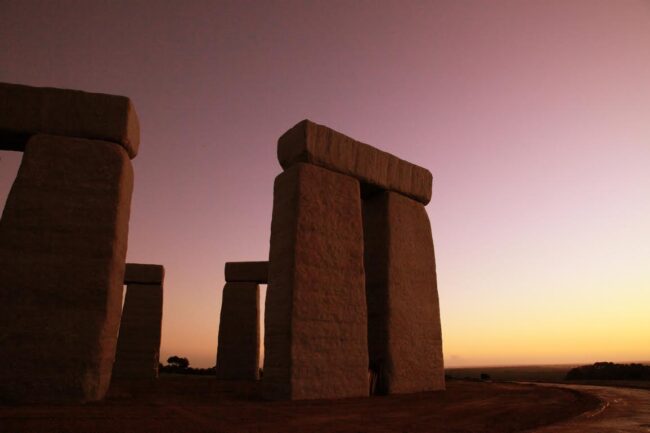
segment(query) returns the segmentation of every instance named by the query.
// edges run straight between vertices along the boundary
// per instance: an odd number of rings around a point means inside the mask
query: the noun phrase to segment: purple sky
[[[436,244],[445,354],[448,365],[577,362],[650,359],[650,265],[650,1],[617,0],[409,1],[241,1],[237,2],[197,1],[0,1],[0,81],[128,95],[134,102],[142,124],[141,152],[134,162],[136,181],[132,211],[128,261],[164,264],[166,273],[162,358],[175,354],[189,357],[193,365],[214,365],[224,261],[267,259],[274,177],[281,171],[275,154],[277,137],[298,121],[307,117],[429,169],[434,175],[434,195],[428,208]],[[4,203],[21,156],[3,151],[0,155],[0,205]]]

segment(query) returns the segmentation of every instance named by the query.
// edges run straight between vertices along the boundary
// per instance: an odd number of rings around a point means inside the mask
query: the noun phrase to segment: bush
[[[639,364],[617,364],[610,362],[598,362],[592,365],[583,366],[571,369],[566,376],[565,380],[650,380],[650,366]]]
[[[216,375],[216,366],[209,368],[193,368],[189,367],[190,363],[187,358],[173,356],[167,359],[168,364],[163,366],[161,363],[159,366],[159,372],[167,374],[179,374],[212,376]]]

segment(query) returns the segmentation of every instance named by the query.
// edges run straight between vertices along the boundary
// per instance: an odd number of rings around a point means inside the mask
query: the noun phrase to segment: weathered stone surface
[[[124,148],[114,143],[36,134],[27,144],[17,177],[8,197],[0,225],[0,351],[4,363],[0,373],[0,398],[10,401],[31,401],[96,400],[102,398],[110,381],[121,309],[128,228],[133,177],[131,163]]]
[[[229,282],[224,285],[219,328],[217,360],[216,369],[217,378],[231,380],[257,380],[259,376],[260,334],[259,285],[253,282]]]
[[[124,284],[158,284],[162,285],[164,280],[165,271],[163,266],[154,264],[145,264],[127,263],[126,266]]]
[[[430,201],[432,192],[432,175],[428,170],[400,159],[390,154],[346,136],[325,126],[314,123],[308,120],[303,120],[281,136],[278,142],[278,158],[281,165],[285,170],[299,162],[309,162],[356,178],[361,181],[381,188],[398,192],[426,204]]]
[[[359,182],[353,178],[309,164],[296,164],[275,179],[270,251],[269,284],[267,291],[265,315],[265,357],[263,381],[267,397],[299,399],[338,398],[368,395],[367,323],[363,259],[363,236]]]
[[[227,262],[225,265],[225,278],[227,282],[255,282],[265,284],[268,282],[268,261],[260,262]]]
[[[158,377],[159,353],[161,338],[162,311],[163,305],[163,287],[159,284],[141,284],[131,283],[127,287],[120,325],[115,362],[113,370],[113,379],[134,379],[150,380]],[[157,265],[150,265],[158,267],[163,268]]]
[[[437,289],[435,259],[430,223],[423,205],[399,194],[384,191],[363,200],[366,281],[368,312],[368,334],[370,365],[379,374],[378,393],[404,393],[444,389],[444,369],[442,353],[441,327]]]
[[[33,87],[6,83],[0,83],[0,139],[0,149],[21,150],[28,136],[40,133],[114,142],[123,146],[131,158],[136,157],[139,146],[139,121],[132,103],[127,97],[65,89]],[[89,145],[94,142],[88,140]]]

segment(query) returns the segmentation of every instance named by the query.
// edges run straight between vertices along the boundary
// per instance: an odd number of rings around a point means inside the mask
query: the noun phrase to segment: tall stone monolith
[[[434,251],[429,220],[423,204],[394,192],[382,191],[363,199],[363,213],[365,248],[365,262],[368,311],[368,335],[370,364],[378,379],[376,391],[381,394],[403,393],[445,389],[439,306]]]
[[[218,339],[216,371],[217,378],[228,380],[257,380],[259,376],[260,334],[259,285],[255,282],[227,282],[223,290]]]
[[[275,179],[271,233],[269,275],[265,314],[265,356],[263,381],[266,395],[271,398],[309,399],[354,397],[368,395],[367,321],[363,256],[363,233],[359,182],[351,177],[309,164],[295,163]]]
[[[115,364],[113,370],[113,378],[120,380],[152,380],[158,377],[159,359],[163,305],[163,293],[164,267],[159,265],[127,263],[124,283],[127,285],[118,338]]]
[[[0,351],[4,365],[0,372],[0,399],[16,402],[43,401],[87,401],[103,398],[110,381],[120,317],[133,174],[129,154],[124,146],[113,142],[40,134],[35,134],[26,142],[22,163],[7,200],[0,224]],[[28,132],[32,133],[49,121],[34,102],[34,119],[41,116]],[[21,131],[20,113],[12,113],[16,119],[16,130]],[[0,125],[8,127],[4,111]],[[81,125],[79,134],[87,132]]]

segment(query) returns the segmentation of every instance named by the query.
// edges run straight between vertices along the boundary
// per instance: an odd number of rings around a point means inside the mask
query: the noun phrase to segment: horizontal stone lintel
[[[279,161],[284,170],[300,162],[309,163],[356,178],[360,181],[379,188],[400,193],[426,205],[430,201],[432,192],[432,175],[428,170],[364,143],[355,140],[326,126],[320,125],[308,120],[302,120],[279,138],[277,152]]]
[[[127,263],[125,273],[124,284],[157,284],[162,285],[164,280],[165,271],[163,265],[149,264],[145,264]]]
[[[225,276],[226,282],[248,282],[266,284],[268,283],[268,268],[269,264],[268,261],[259,261],[257,262],[227,262],[225,265]]]
[[[41,87],[34,87],[0,82],[0,150],[23,150],[29,136],[40,133],[113,142],[124,147],[132,160],[138,153],[140,136],[138,116],[132,103],[128,97],[97,93],[91,93],[75,90]]]

